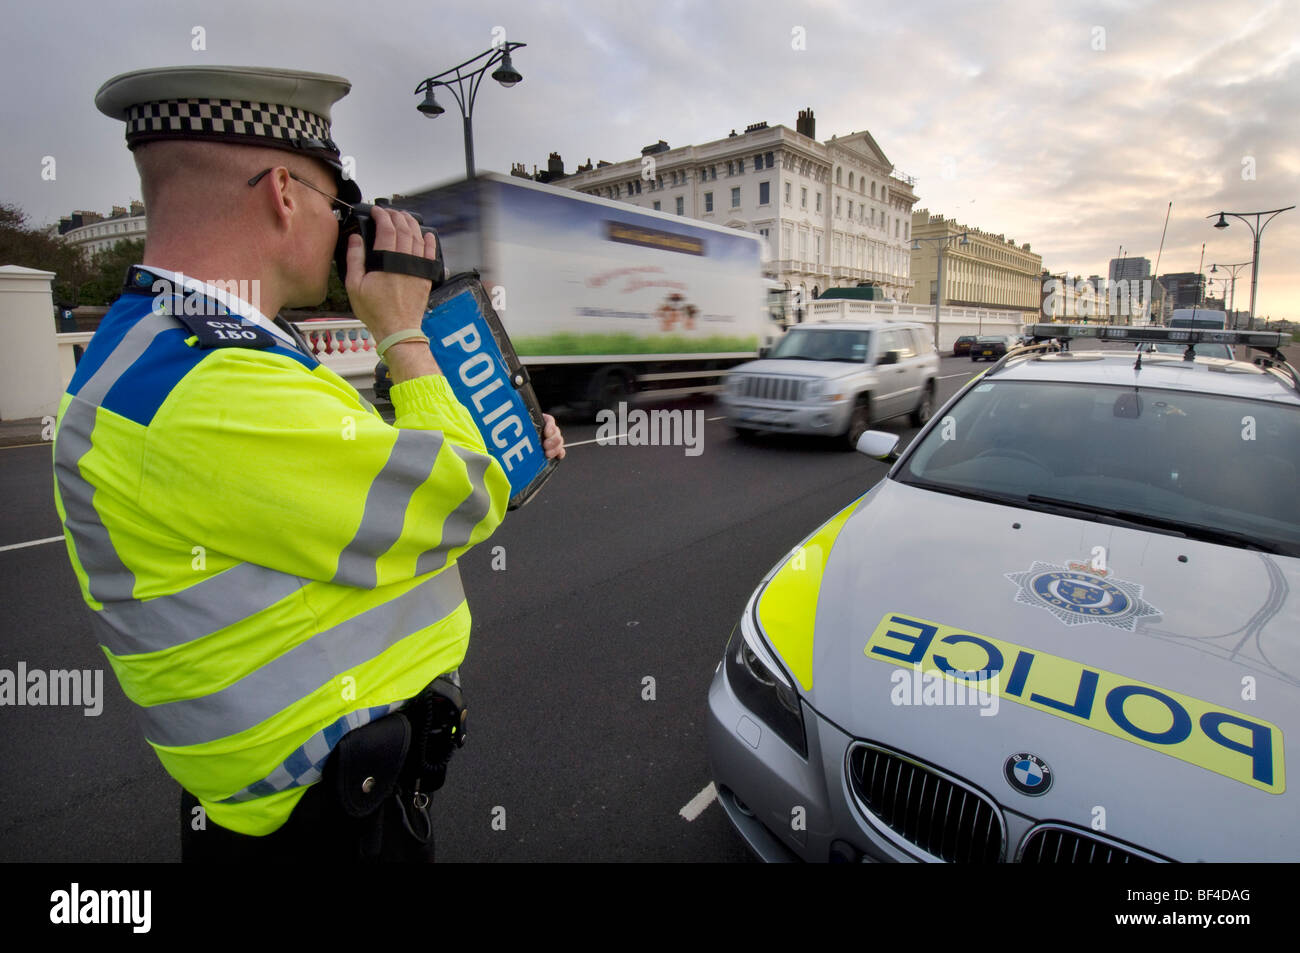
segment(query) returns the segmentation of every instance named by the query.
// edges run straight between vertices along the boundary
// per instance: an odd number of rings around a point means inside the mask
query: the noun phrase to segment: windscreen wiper
[[[1026,497],[1027,502],[1055,507],[1069,511],[1087,513],[1127,522],[1136,526],[1162,530],[1174,535],[1206,541],[1225,543],[1276,554],[1290,554],[1288,549],[1275,543],[1264,541],[1246,534],[1147,514],[1094,505],[1066,499],[1031,494]]]

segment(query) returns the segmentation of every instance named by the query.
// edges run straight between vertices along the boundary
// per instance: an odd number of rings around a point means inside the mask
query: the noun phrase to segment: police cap
[[[334,75],[280,69],[232,66],[188,66],[140,70],[121,74],[102,84],[95,97],[95,106],[106,115],[126,122],[126,141],[130,150],[142,143],[167,140],[204,140],[278,148],[319,159],[333,168],[341,199],[352,204],[361,201],[361,191],[353,180],[344,177],[340,152],[330,136],[330,107],[350,91],[350,81]]]

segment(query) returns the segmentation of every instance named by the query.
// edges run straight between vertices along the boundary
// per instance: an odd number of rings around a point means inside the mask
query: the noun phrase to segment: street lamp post
[[[1221,267],[1230,270],[1228,312],[1233,315],[1233,330],[1237,330],[1237,325],[1236,316],[1234,308],[1235,302],[1235,281],[1238,270],[1252,264],[1251,262],[1243,262],[1245,263],[1227,264]],[[1211,273],[1217,273],[1219,266],[1216,264],[1212,264]],[[1252,306],[1252,327],[1253,325],[1253,304]]]
[[[425,97],[418,107],[419,111],[431,119],[446,112],[434,97],[434,87],[443,87],[449,90],[460,108],[463,120],[466,173],[467,179],[475,176],[472,125],[472,113],[478,89],[483,77],[492,66],[499,64],[491,75],[502,87],[510,88],[522,80],[522,75],[512,66],[511,51],[527,45],[521,42],[503,42],[459,65],[422,81],[414,90],[415,94],[424,93]],[[467,68],[485,58],[484,63],[471,69]]]
[[[967,246],[971,244],[968,239],[967,232],[963,231],[960,235],[948,235],[917,238],[913,236],[912,250],[919,250],[922,242],[936,242],[938,252],[935,312],[934,342],[936,350],[939,350],[940,310],[943,302],[944,276],[944,257],[952,240],[960,238],[959,246]],[[980,329],[982,332],[982,314]]]
[[[1263,228],[1279,213],[1296,208],[1295,205],[1275,210],[1242,213],[1222,211],[1206,216],[1211,219],[1217,213],[1219,219],[1213,227],[1223,229],[1229,227],[1224,217],[1230,215],[1244,221],[1252,230],[1253,238],[1250,320],[1252,328],[1255,312],[1260,241]],[[1247,216],[1253,216],[1255,220],[1253,225]],[[1261,215],[1268,217],[1261,222]]]

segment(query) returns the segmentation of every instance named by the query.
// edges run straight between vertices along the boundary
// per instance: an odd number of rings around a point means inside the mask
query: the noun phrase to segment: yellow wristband
[[[401,342],[418,338],[427,344],[429,339],[420,329],[408,329],[397,332],[387,337],[378,344],[377,351],[381,360],[385,359],[386,352],[394,345]]]

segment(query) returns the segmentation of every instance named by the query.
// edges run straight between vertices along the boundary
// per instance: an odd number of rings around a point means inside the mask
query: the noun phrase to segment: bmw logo
[[[1052,782],[1052,771],[1045,761],[1030,753],[1017,753],[1008,758],[1004,765],[1004,775],[1011,786],[1021,793],[1030,796],[1039,796],[1044,794],[1050,789]]]

